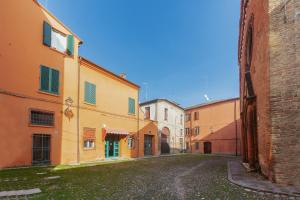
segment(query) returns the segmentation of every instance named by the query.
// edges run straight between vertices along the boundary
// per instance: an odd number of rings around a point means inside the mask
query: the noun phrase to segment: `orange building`
[[[211,102],[190,107],[186,108],[185,111],[186,116],[185,121],[186,146],[188,152],[196,153],[219,154],[240,155],[240,125],[239,110],[240,110],[238,98],[224,100]]]
[[[75,163],[93,161],[110,157],[125,158],[157,154],[157,130],[156,122],[141,120],[138,100],[139,86],[96,65],[85,59],[78,56],[78,48],[83,41],[35,0],[10,0],[8,1],[0,1],[0,21],[1,27],[0,44],[0,64],[1,68],[0,85],[0,168],[19,166],[26,166],[34,164],[48,164]]]

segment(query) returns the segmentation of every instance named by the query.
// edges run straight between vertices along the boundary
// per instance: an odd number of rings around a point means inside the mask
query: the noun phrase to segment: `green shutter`
[[[69,55],[73,55],[74,53],[74,36],[72,35],[68,35],[67,40],[67,54]]]
[[[49,83],[50,69],[48,67],[42,66],[40,68],[40,90],[45,91],[49,91],[50,86]]]
[[[85,89],[84,93],[85,97],[85,102],[93,104],[96,104],[96,85],[92,84],[88,82],[85,82]]]
[[[128,104],[129,108],[129,113],[131,114],[135,114],[135,100],[133,98],[129,98],[129,106]]]
[[[48,23],[44,21],[43,26],[43,44],[49,47],[51,47],[51,35],[52,27]]]
[[[57,94],[59,93],[59,71],[54,69],[51,69],[51,92]]]

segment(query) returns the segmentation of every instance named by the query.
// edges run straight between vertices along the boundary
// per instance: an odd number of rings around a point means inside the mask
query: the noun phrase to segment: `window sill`
[[[53,126],[43,125],[41,125],[29,124],[29,127],[33,127],[46,128],[55,128],[54,124]]]
[[[52,96],[58,97],[61,95],[53,93],[40,90],[38,90],[38,93],[44,94]]]
[[[45,45],[44,46],[55,52],[60,54],[65,57],[68,57],[74,59],[74,55],[70,55],[64,52],[62,52],[52,47],[49,47]]]
[[[86,151],[96,150],[95,146],[94,148],[85,148],[84,146],[83,150]]]
[[[136,116],[136,114],[134,113],[128,113],[128,115],[132,116]]]
[[[83,103],[90,106],[96,107],[96,104],[91,103],[84,101]]]

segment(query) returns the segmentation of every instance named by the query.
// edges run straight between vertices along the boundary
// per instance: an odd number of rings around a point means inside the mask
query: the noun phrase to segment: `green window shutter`
[[[84,93],[85,97],[85,100],[87,103],[96,104],[96,85],[92,84],[88,82],[85,82],[85,89]]]
[[[52,27],[48,23],[44,21],[43,26],[43,44],[49,47],[51,47],[51,35]]]
[[[54,69],[51,69],[51,92],[57,94],[59,93],[59,71]]]
[[[133,98],[129,98],[129,113],[131,114],[135,114],[135,100]]]
[[[49,91],[50,86],[49,81],[50,73],[50,69],[48,67],[42,66],[40,68],[40,90],[45,91]]]
[[[68,35],[67,40],[67,54],[69,55],[73,55],[74,53],[74,36],[72,35]]]

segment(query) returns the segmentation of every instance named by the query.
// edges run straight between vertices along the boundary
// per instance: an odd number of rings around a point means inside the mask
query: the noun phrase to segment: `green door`
[[[105,140],[105,156],[106,158],[117,157],[119,156],[119,141],[114,138],[109,138]]]
[[[118,157],[119,155],[119,141],[114,141],[113,143],[114,147],[112,148],[114,148],[113,157]]]

